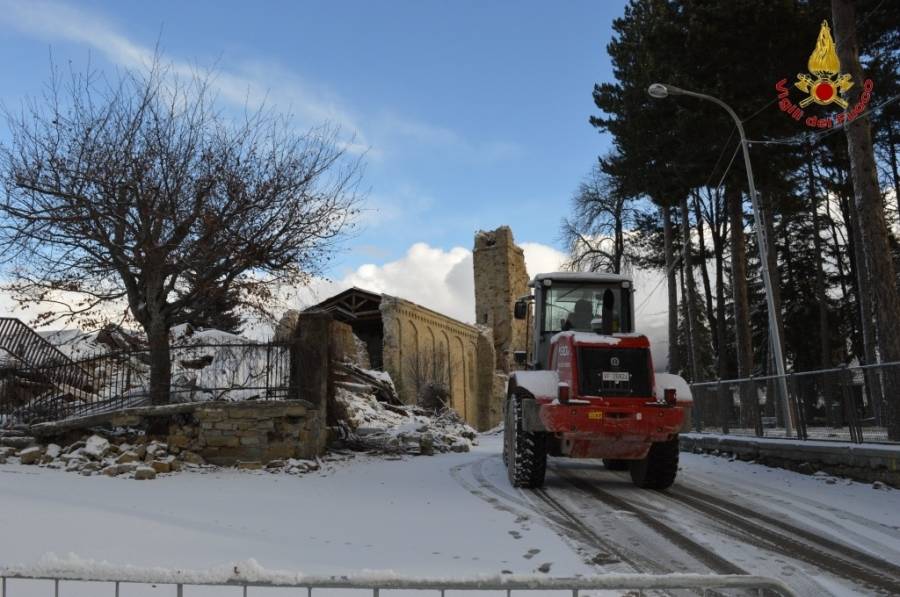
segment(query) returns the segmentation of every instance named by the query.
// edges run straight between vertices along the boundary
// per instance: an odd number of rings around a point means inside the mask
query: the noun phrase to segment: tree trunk
[[[685,310],[687,318],[688,353],[691,360],[691,381],[695,383],[701,381],[699,367],[699,347],[697,346],[696,319],[695,309],[697,304],[696,299],[696,291],[692,267],[692,249],[691,232],[688,208],[688,200],[686,196],[682,198],[681,205],[683,260],[686,277],[686,294],[682,296],[686,304]]]
[[[673,227],[669,206],[660,207],[663,221],[664,235],[664,244],[666,271],[668,286],[668,319],[669,365],[668,370],[672,373],[678,373],[681,369],[678,348],[678,310],[677,285],[675,267],[674,242]]]
[[[717,374],[720,379],[725,379],[728,375],[728,362],[725,356],[725,349],[728,345],[726,325],[726,307],[725,284],[724,251],[725,240],[722,236],[714,239],[714,250],[717,281],[716,290],[716,308],[717,312],[716,323],[716,335],[718,339],[718,346],[716,358],[717,362]]]
[[[812,155],[808,148],[807,153],[807,167],[808,189],[813,222],[813,236],[816,266],[816,277],[815,281],[818,313],[820,353],[820,368],[825,369],[830,368],[830,342],[828,324],[827,298],[823,262],[823,252],[820,234],[820,220],[818,210],[818,201],[813,168]]]
[[[711,231],[713,243],[717,283],[716,288],[716,334],[718,347],[716,352],[717,368],[717,374],[720,379],[728,378],[728,361],[725,356],[728,343],[726,324],[725,263],[724,254],[727,234],[729,229],[727,217],[721,211],[723,206],[720,200],[720,193],[717,189],[712,198],[714,202],[713,207],[714,220],[711,224]]]
[[[897,145],[894,130],[894,121],[889,121],[887,125],[889,149],[890,160],[893,184],[895,195],[895,200],[898,205],[898,215],[900,215],[900,171],[898,171],[897,150]]]
[[[698,234],[698,244],[701,257],[699,261],[701,274],[704,287],[706,315],[711,330],[715,330],[717,326],[717,319],[713,310],[713,306],[711,284],[707,264],[707,253],[705,241],[705,233],[700,205],[700,200],[698,194],[693,195],[693,204]],[[714,333],[712,334],[713,344],[713,348],[716,353],[719,349],[718,336]]]
[[[622,210],[623,205],[619,202],[615,220],[614,259],[614,273],[621,274],[622,263],[624,252],[624,226]]]
[[[164,405],[170,403],[171,367],[169,333],[169,327],[161,314],[152,314],[145,331],[148,337],[148,341],[150,364],[150,385],[149,389],[151,404],[156,405]]]
[[[736,333],[736,343],[738,377],[747,378],[753,370],[753,360],[747,280],[746,244],[744,234],[743,211],[743,201],[739,187],[729,182],[726,187],[726,201],[730,223],[732,276]],[[749,383],[743,383],[741,395],[741,426],[745,428],[755,428],[756,398],[754,390]]]
[[[744,232],[742,196],[738,187],[730,184],[726,188],[726,200],[730,224],[731,255],[736,336],[738,377],[748,377],[753,369],[753,359],[749,318],[749,304],[747,282],[746,246]]]
[[[863,251],[869,274],[870,287],[874,299],[877,341],[882,359],[891,362],[900,360],[900,303],[880,191],[878,184],[870,124],[867,115],[855,119],[845,128],[848,144],[856,207],[859,215],[859,225],[862,239],[856,249]],[[854,3],[850,0],[832,0],[832,11],[839,58],[843,67],[852,77],[856,84],[850,91],[849,102],[854,106],[859,99],[864,80],[858,54]],[[887,426],[889,439],[900,441],[900,393],[891,393],[884,405],[885,422]],[[900,372],[895,368],[885,369],[886,387],[900,388]]]

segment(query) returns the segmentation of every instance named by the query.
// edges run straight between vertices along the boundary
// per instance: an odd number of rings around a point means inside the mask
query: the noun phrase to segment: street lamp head
[[[669,95],[669,91],[666,85],[659,83],[654,83],[649,86],[647,91],[650,96],[657,99],[664,99]]]

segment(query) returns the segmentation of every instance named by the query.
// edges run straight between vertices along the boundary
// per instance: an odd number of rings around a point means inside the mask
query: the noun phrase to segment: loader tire
[[[509,480],[514,487],[527,488],[538,488],[543,485],[546,473],[547,455],[547,443],[545,434],[538,432],[526,432],[522,430],[522,415],[519,401],[514,396],[508,399],[506,405],[506,415],[504,435],[506,462]]]
[[[621,459],[608,459],[604,458],[603,461],[604,466],[607,470],[614,471],[624,471],[629,469],[629,461]]]
[[[630,472],[633,483],[640,488],[659,490],[666,489],[674,483],[677,473],[679,456],[679,442],[677,437],[671,440],[652,444],[648,454],[644,459],[631,461]]]

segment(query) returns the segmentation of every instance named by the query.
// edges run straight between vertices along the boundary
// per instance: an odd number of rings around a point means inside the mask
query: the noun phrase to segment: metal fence
[[[436,579],[381,576],[376,579],[343,577],[301,578],[295,581],[259,582],[236,580],[217,582],[179,582],[163,575],[158,579],[122,580],[99,578],[71,578],[0,575],[0,597],[20,597],[12,587],[13,581],[50,583],[48,587],[54,597],[65,597],[79,595],[121,597],[127,585],[139,585],[145,587],[170,586],[169,596],[188,597],[203,587],[231,587],[245,596],[273,594],[278,589],[304,589],[307,597],[323,590],[346,589],[351,596],[363,592],[378,597],[399,594],[405,595],[426,593],[446,597],[448,593],[475,591],[511,596],[518,593],[553,592],[557,595],[563,592],[574,597],[588,597],[590,591],[628,590],[630,595],[643,595],[649,591],[691,590],[704,595],[728,595],[737,594],[776,595],[792,597],[796,594],[784,582],[766,577],[746,575],[716,575],[694,574],[658,575],[638,574],[610,574],[600,576],[573,578],[521,577],[483,579]],[[61,584],[92,583],[89,593],[68,593]]]
[[[29,424],[107,412],[149,404],[150,352],[145,349],[100,353],[74,361],[49,363],[35,366],[8,360],[0,369],[0,425]],[[174,403],[207,400],[271,400],[284,399],[294,395],[297,384],[296,367],[292,367],[291,345],[282,343],[243,343],[239,344],[194,344],[172,347],[170,351],[171,374],[170,401]]]
[[[861,366],[848,366],[832,369],[786,374],[787,397],[782,395],[778,376],[765,376],[698,383],[691,385],[694,401],[693,426],[696,431],[713,431],[725,434],[765,437],[858,442],[890,442],[885,398],[900,390],[900,362]],[[791,425],[786,425],[789,416]]]

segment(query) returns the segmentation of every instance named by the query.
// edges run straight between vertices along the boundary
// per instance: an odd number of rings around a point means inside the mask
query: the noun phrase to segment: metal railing
[[[778,376],[763,376],[696,383],[691,385],[694,402],[692,427],[697,431],[713,431],[731,435],[855,442],[886,442],[899,440],[889,432],[890,418],[885,397],[900,388],[900,363],[895,362],[792,373],[785,375],[788,394],[785,398],[779,390]],[[794,434],[788,435],[784,419],[788,411],[792,417]]]
[[[307,597],[312,597],[316,590],[346,589],[356,591],[371,591],[372,597],[380,597],[381,591],[423,591],[443,597],[450,591],[493,591],[509,597],[518,592],[555,591],[569,591],[573,597],[588,597],[585,591],[610,590],[629,590],[641,595],[646,591],[690,590],[706,592],[728,590],[752,591],[759,595],[779,595],[785,597],[792,597],[797,594],[780,580],[759,576],[741,575],[676,574],[672,575],[628,574],[612,574],[573,578],[555,578],[513,575],[504,577],[447,579],[392,576],[364,577],[304,577],[300,575],[294,580],[281,578],[273,581],[232,579],[219,581],[174,581],[169,574],[141,574],[136,578],[110,578],[102,576],[77,576],[73,578],[53,576],[32,576],[0,573],[0,597],[17,597],[6,581],[17,580],[51,583],[53,597],[68,597],[60,587],[66,583],[84,582],[108,584],[110,596],[120,597],[121,585],[172,586],[177,597],[190,596],[190,587],[233,587],[242,589],[243,595],[266,595],[265,589],[305,589]],[[95,587],[91,587],[91,597],[101,597]]]
[[[0,426],[14,424],[30,424],[103,413],[149,404],[150,352],[146,349],[100,353],[65,363],[53,363],[39,366],[15,365],[0,368]],[[268,400],[289,398],[298,386],[297,363],[292,362],[291,345],[283,343],[232,343],[228,344],[192,344],[172,347],[170,351],[171,373],[170,402],[190,402],[204,400]]]

